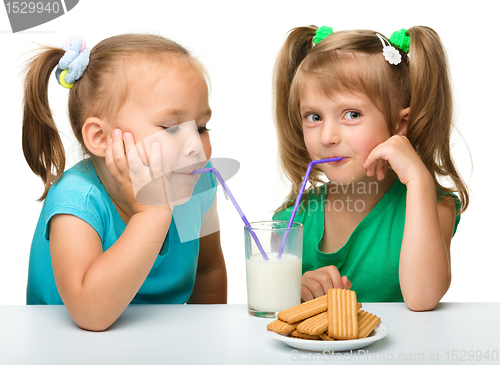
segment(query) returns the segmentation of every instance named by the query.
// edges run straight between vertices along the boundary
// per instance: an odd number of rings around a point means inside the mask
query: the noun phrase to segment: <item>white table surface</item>
[[[287,364],[310,363],[403,364],[500,364],[500,303],[441,303],[433,312],[412,312],[402,303],[365,303],[362,308],[379,316],[389,327],[388,336],[359,351],[325,354],[296,350],[270,337],[265,328],[271,320],[248,316],[246,305],[130,305],[113,326],[104,332],[91,332],[82,330],[76,326],[63,306],[0,306],[0,365],[29,364],[65,364],[107,365],[146,364]],[[486,356],[488,350],[489,360],[478,358],[479,354]],[[473,362],[469,357],[474,351]]]

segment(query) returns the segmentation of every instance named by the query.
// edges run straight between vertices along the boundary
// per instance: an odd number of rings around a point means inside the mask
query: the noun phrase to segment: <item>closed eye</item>
[[[163,127],[166,131],[167,132],[171,134],[174,134],[181,130],[180,129],[179,125],[174,125],[176,126],[167,127]]]
[[[181,131],[181,129],[179,125],[174,125],[176,126],[166,127],[162,127],[165,131],[171,134],[174,134],[180,131]],[[205,126],[198,126],[200,127],[196,127],[198,133],[200,134],[211,131]]]

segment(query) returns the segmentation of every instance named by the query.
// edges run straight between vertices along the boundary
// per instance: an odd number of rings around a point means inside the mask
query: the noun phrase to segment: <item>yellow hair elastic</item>
[[[64,87],[68,89],[70,89],[74,86],[74,82],[70,84],[66,83],[64,79],[65,75],[70,71],[67,69],[66,69],[62,71],[61,72],[59,76],[59,83]]]

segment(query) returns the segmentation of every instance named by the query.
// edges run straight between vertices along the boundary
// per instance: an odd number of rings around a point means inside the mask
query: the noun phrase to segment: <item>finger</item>
[[[363,166],[368,169],[367,170],[367,175],[370,176],[374,175],[376,171],[377,164],[379,159],[385,160],[384,156],[387,144],[387,141],[385,141],[380,144],[374,148],[372,150],[369,154]]]
[[[314,297],[312,293],[307,287],[303,286],[301,288],[301,300],[304,301],[308,301],[314,299]]]
[[[338,270],[334,265],[330,265],[321,269],[325,270],[328,274],[333,288],[341,288],[343,287],[342,280],[340,274]]]
[[[321,292],[318,291],[319,296],[326,294],[330,288],[334,287],[334,284],[332,280],[331,275],[327,272],[322,271],[318,270],[314,278],[317,282],[318,281],[322,288]]]
[[[144,167],[142,162],[138,155],[137,147],[135,143],[133,135],[129,132],[125,132],[123,136],[128,166],[131,176],[138,174]]]
[[[373,155],[371,153],[363,165],[367,170],[366,173],[369,177],[374,175],[376,171],[376,168],[378,160],[373,160],[373,159],[369,157]]]
[[[382,172],[382,178],[384,178],[386,174],[387,171],[388,161],[385,161],[384,159],[384,163],[381,170]]]
[[[331,280],[333,283],[333,288],[343,288],[343,285],[342,280],[339,273],[338,275],[338,273],[331,276]]]
[[[151,147],[150,160],[150,167],[152,174],[155,179],[163,175],[163,173],[161,163],[161,148],[159,142],[154,142]]]
[[[133,148],[134,150],[135,144],[134,139],[132,134],[129,132],[127,132],[123,134],[123,136],[125,147],[126,154],[128,155]]]
[[[320,282],[317,281],[313,279],[309,279],[306,286],[311,292],[314,298],[324,295],[324,292],[323,287]]]
[[[141,147],[141,150],[144,155],[144,159],[143,163],[147,166],[151,165],[150,164],[150,161],[148,152],[146,146],[144,138],[140,143]]]
[[[148,166],[149,164],[149,159],[145,156],[148,156],[148,152],[147,152],[145,144],[144,139],[136,143],[134,138],[134,143],[135,143],[134,147],[130,149],[130,152],[132,152],[136,153],[143,167],[144,166]]]
[[[146,168],[147,170],[147,168],[143,163],[138,153],[138,148],[140,144],[136,145],[133,145],[127,152],[127,159],[129,166],[130,171],[138,173],[142,171]],[[126,148],[128,147],[130,146],[126,146]],[[131,142],[126,142],[129,143]]]
[[[313,271],[308,275],[304,275],[302,279],[302,285],[308,288],[312,294],[314,298],[324,295],[325,293],[323,286],[319,280],[316,280],[317,275],[317,271]]]
[[[376,175],[378,180],[381,181],[385,176],[384,165],[385,167],[386,161],[382,159],[380,159],[377,161],[376,168]]]
[[[108,168],[112,176],[116,178],[119,174],[119,172],[115,164],[112,149],[112,145],[113,139],[109,137],[107,144],[105,154],[105,161]]]
[[[373,170],[371,165],[367,166],[369,165],[364,165],[366,169],[366,174],[369,178],[370,177],[373,175]]]
[[[367,170],[367,176],[370,171],[371,173],[374,164],[378,159],[378,154],[377,152],[378,150],[376,146],[369,154],[365,161],[363,165]]]
[[[350,289],[352,288],[352,284],[351,283],[346,276],[344,276],[342,277],[343,289]]]
[[[126,160],[123,140],[121,130],[115,129],[112,136],[113,141],[112,146],[113,158],[116,165],[118,169],[121,173],[128,173],[128,164]]]

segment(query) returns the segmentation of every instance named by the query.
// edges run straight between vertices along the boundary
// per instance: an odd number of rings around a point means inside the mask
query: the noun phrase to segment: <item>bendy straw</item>
[[[310,162],[307,169],[300,188],[299,193],[296,199],[292,212],[287,228],[291,228],[296,214],[301,201],[302,196],[306,186],[311,171],[314,165],[324,163],[330,162],[339,161],[343,159],[343,157],[334,157],[336,158],[331,158],[316,160]],[[278,256],[276,257],[280,258],[283,252],[284,247],[287,236],[290,231],[288,229],[284,234],[279,251]]]
[[[247,228],[251,228],[251,226],[235,199],[225,182],[216,168],[210,167],[212,168],[206,168],[194,170],[191,174],[205,173],[209,172],[214,173],[217,178],[232,202]],[[255,233],[252,229],[248,229],[250,233],[254,239],[257,246],[261,254],[265,260],[269,260],[265,252],[262,247],[262,246]]]

